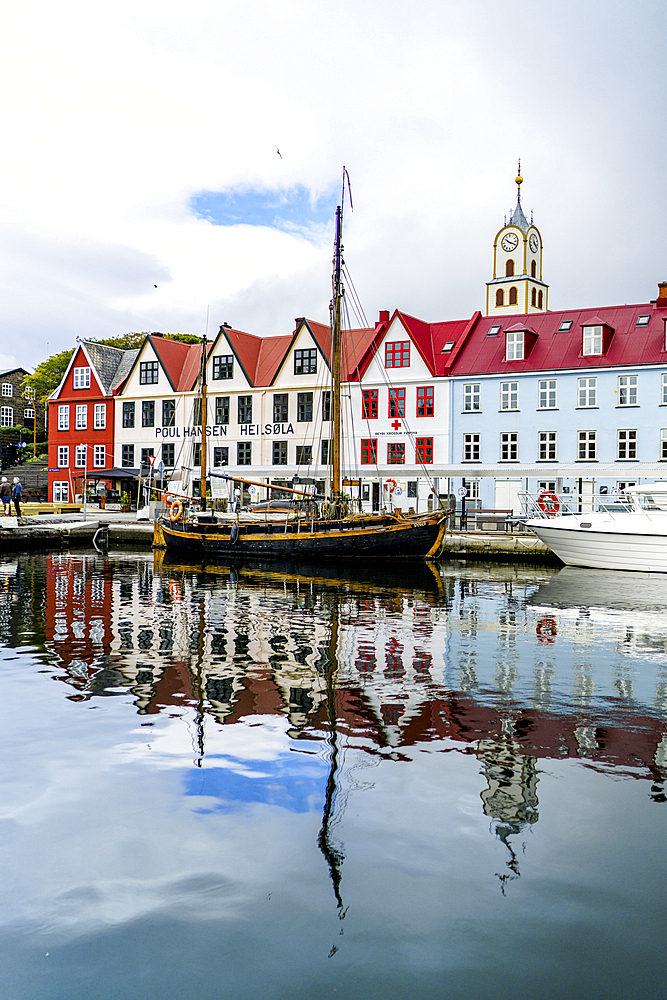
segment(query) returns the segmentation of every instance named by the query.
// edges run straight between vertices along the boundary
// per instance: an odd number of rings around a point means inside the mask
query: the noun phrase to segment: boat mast
[[[332,498],[337,498],[341,491],[341,323],[341,308],[343,292],[341,279],[342,259],[343,197],[336,211],[336,228],[334,248],[331,354],[332,392],[332,477],[331,486]],[[343,186],[345,179],[345,167],[343,173]]]
[[[207,445],[206,434],[207,412],[207,380],[206,375],[207,353],[207,337],[205,333],[202,343],[201,395],[201,429],[200,484],[201,506],[203,511],[207,509],[206,487],[207,477]]]

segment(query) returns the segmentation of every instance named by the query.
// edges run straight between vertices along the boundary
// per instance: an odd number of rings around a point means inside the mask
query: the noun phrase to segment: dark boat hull
[[[198,557],[207,556],[233,558],[245,557],[289,559],[345,558],[356,559],[435,558],[439,553],[444,535],[446,522],[444,516],[437,514],[422,520],[403,520],[368,527],[351,524],[349,528],[345,527],[313,531],[264,531],[262,524],[243,525],[234,542],[227,525],[221,530],[206,530],[205,526],[189,525],[185,528],[161,523],[157,529],[163,538],[156,538],[156,544],[163,542],[169,552]]]

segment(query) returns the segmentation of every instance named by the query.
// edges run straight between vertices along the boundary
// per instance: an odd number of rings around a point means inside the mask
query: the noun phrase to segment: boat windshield
[[[652,484],[646,484],[639,486],[629,487],[623,492],[635,509],[650,510],[667,510],[667,483],[656,483]]]

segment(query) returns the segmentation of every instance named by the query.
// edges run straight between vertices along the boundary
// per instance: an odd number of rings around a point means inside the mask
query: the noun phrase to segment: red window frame
[[[389,418],[404,418],[406,414],[405,412],[406,398],[406,388],[389,388],[388,414]]]
[[[433,437],[416,437],[416,461],[424,465],[433,464]]]
[[[377,439],[361,439],[361,464],[377,464]]]
[[[378,389],[364,389],[362,392],[362,419],[378,419]]]
[[[405,443],[403,442],[387,443],[387,465],[405,465]]]
[[[426,386],[424,387],[417,387],[417,402],[416,417],[434,417],[434,386]]]
[[[391,342],[385,344],[385,368],[391,368],[409,367],[410,363],[410,341],[403,341],[399,342]]]

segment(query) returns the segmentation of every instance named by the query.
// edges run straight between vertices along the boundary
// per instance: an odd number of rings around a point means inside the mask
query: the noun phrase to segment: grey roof
[[[132,349],[126,350],[93,342],[84,341],[84,346],[103,384],[105,391],[109,392],[115,386],[129,373],[131,367],[139,353],[139,349]]]
[[[517,204],[510,220],[509,225],[517,226],[525,233],[529,227],[529,224],[524,215],[520,199],[520,193],[518,193]]]
[[[128,349],[123,352],[123,357],[120,362],[117,369],[112,383],[113,387],[117,386],[126,378],[130,371],[140,352],[140,347],[133,349]]]

